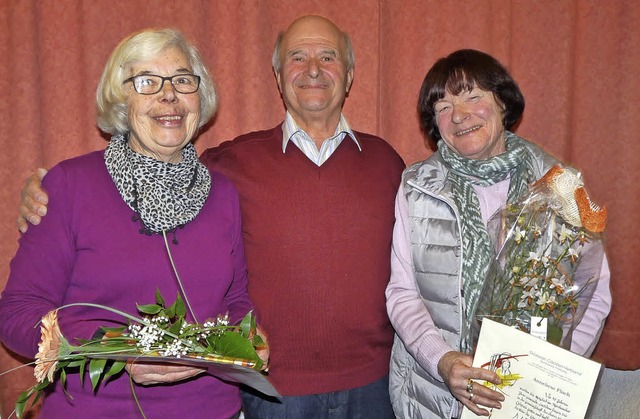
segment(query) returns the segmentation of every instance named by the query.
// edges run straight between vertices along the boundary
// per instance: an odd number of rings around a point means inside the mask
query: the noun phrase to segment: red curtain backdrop
[[[599,0],[379,0],[375,1],[327,0],[190,0],[174,1],[146,0],[0,0],[0,105],[0,180],[3,185],[0,207],[0,288],[9,275],[9,262],[17,247],[16,210],[23,179],[38,167],[50,167],[60,160],[105,147],[106,143],[95,126],[94,98],[96,85],[108,55],[123,36],[146,27],[174,27],[183,31],[201,50],[216,79],[221,103],[215,122],[196,140],[200,151],[247,131],[272,127],[283,119],[284,110],[269,63],[276,34],[301,14],[319,14],[329,17],[352,36],[356,55],[355,82],[344,111],[353,128],[384,136],[409,165],[430,155],[419,129],[415,110],[418,91],[426,71],[436,59],[460,48],[478,48],[495,56],[509,68],[528,101],[518,134],[533,140],[558,157],[582,169],[592,198],[610,208],[607,238],[615,305],[597,353],[600,360],[622,367],[638,366],[639,338],[628,343],[635,349],[628,359],[606,359],[610,348],[623,343],[625,316],[640,318],[640,304],[624,290],[633,281],[637,281],[637,256],[640,240],[634,214],[640,213],[640,141],[640,121],[636,106],[640,93],[640,3],[635,0]],[[0,404],[3,418],[11,412],[17,392],[30,385],[31,368],[0,376]],[[12,355],[0,350],[0,373],[20,363]]]

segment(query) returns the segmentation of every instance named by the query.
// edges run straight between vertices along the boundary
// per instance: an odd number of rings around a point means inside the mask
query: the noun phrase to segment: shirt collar
[[[282,125],[283,135],[283,142],[282,146],[283,154],[286,150],[286,147],[288,143],[295,134],[299,132],[307,134],[304,130],[300,128],[288,111],[287,110],[285,120]],[[342,133],[344,133],[350,137],[358,147],[359,151],[362,151],[361,147],[355,135],[351,129],[343,115],[341,114],[338,124],[332,138]]]

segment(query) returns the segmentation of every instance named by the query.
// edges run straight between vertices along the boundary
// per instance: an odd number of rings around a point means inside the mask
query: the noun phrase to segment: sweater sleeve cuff
[[[433,377],[441,382],[444,382],[438,371],[438,364],[443,355],[448,352],[455,351],[444,340],[440,335],[426,335],[423,339],[416,359],[419,365],[429,373]]]

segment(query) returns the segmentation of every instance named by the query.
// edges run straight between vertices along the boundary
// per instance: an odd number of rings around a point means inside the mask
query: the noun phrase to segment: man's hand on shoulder
[[[18,230],[22,233],[26,232],[29,224],[38,225],[41,221],[41,217],[46,215],[47,211],[48,197],[46,193],[42,188],[42,180],[48,171],[40,167],[37,171],[26,179],[21,192],[21,199],[19,207],[19,215],[17,221]]]

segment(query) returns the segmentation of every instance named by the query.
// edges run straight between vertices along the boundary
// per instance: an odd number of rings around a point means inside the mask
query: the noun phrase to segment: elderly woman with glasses
[[[98,127],[112,136],[106,149],[61,162],[48,173],[43,182],[51,198],[46,219],[21,237],[19,248],[11,264],[11,274],[0,301],[0,340],[13,351],[31,358],[37,353],[40,330],[34,327],[46,313],[64,305],[79,302],[96,303],[136,315],[136,304],[153,303],[156,289],[171,302],[180,291],[180,280],[196,319],[187,314],[187,320],[202,322],[228,312],[232,322],[239,320],[253,308],[247,293],[246,270],[237,191],[226,178],[200,164],[193,143],[199,129],[211,119],[216,107],[216,94],[209,74],[196,48],[174,29],[144,30],[125,38],[113,52],[106,65],[97,90]],[[65,390],[59,382],[46,396],[40,412],[40,418],[96,417],[140,417],[137,401],[147,417],[229,418],[238,415],[241,406],[238,387],[192,368],[174,365],[133,365],[127,367],[134,380],[146,385],[135,385],[135,399],[127,372],[108,380],[95,391],[76,376],[67,377]],[[122,317],[100,309],[84,306],[67,308],[58,313],[62,334],[70,339],[90,339],[101,326],[120,326]]]

